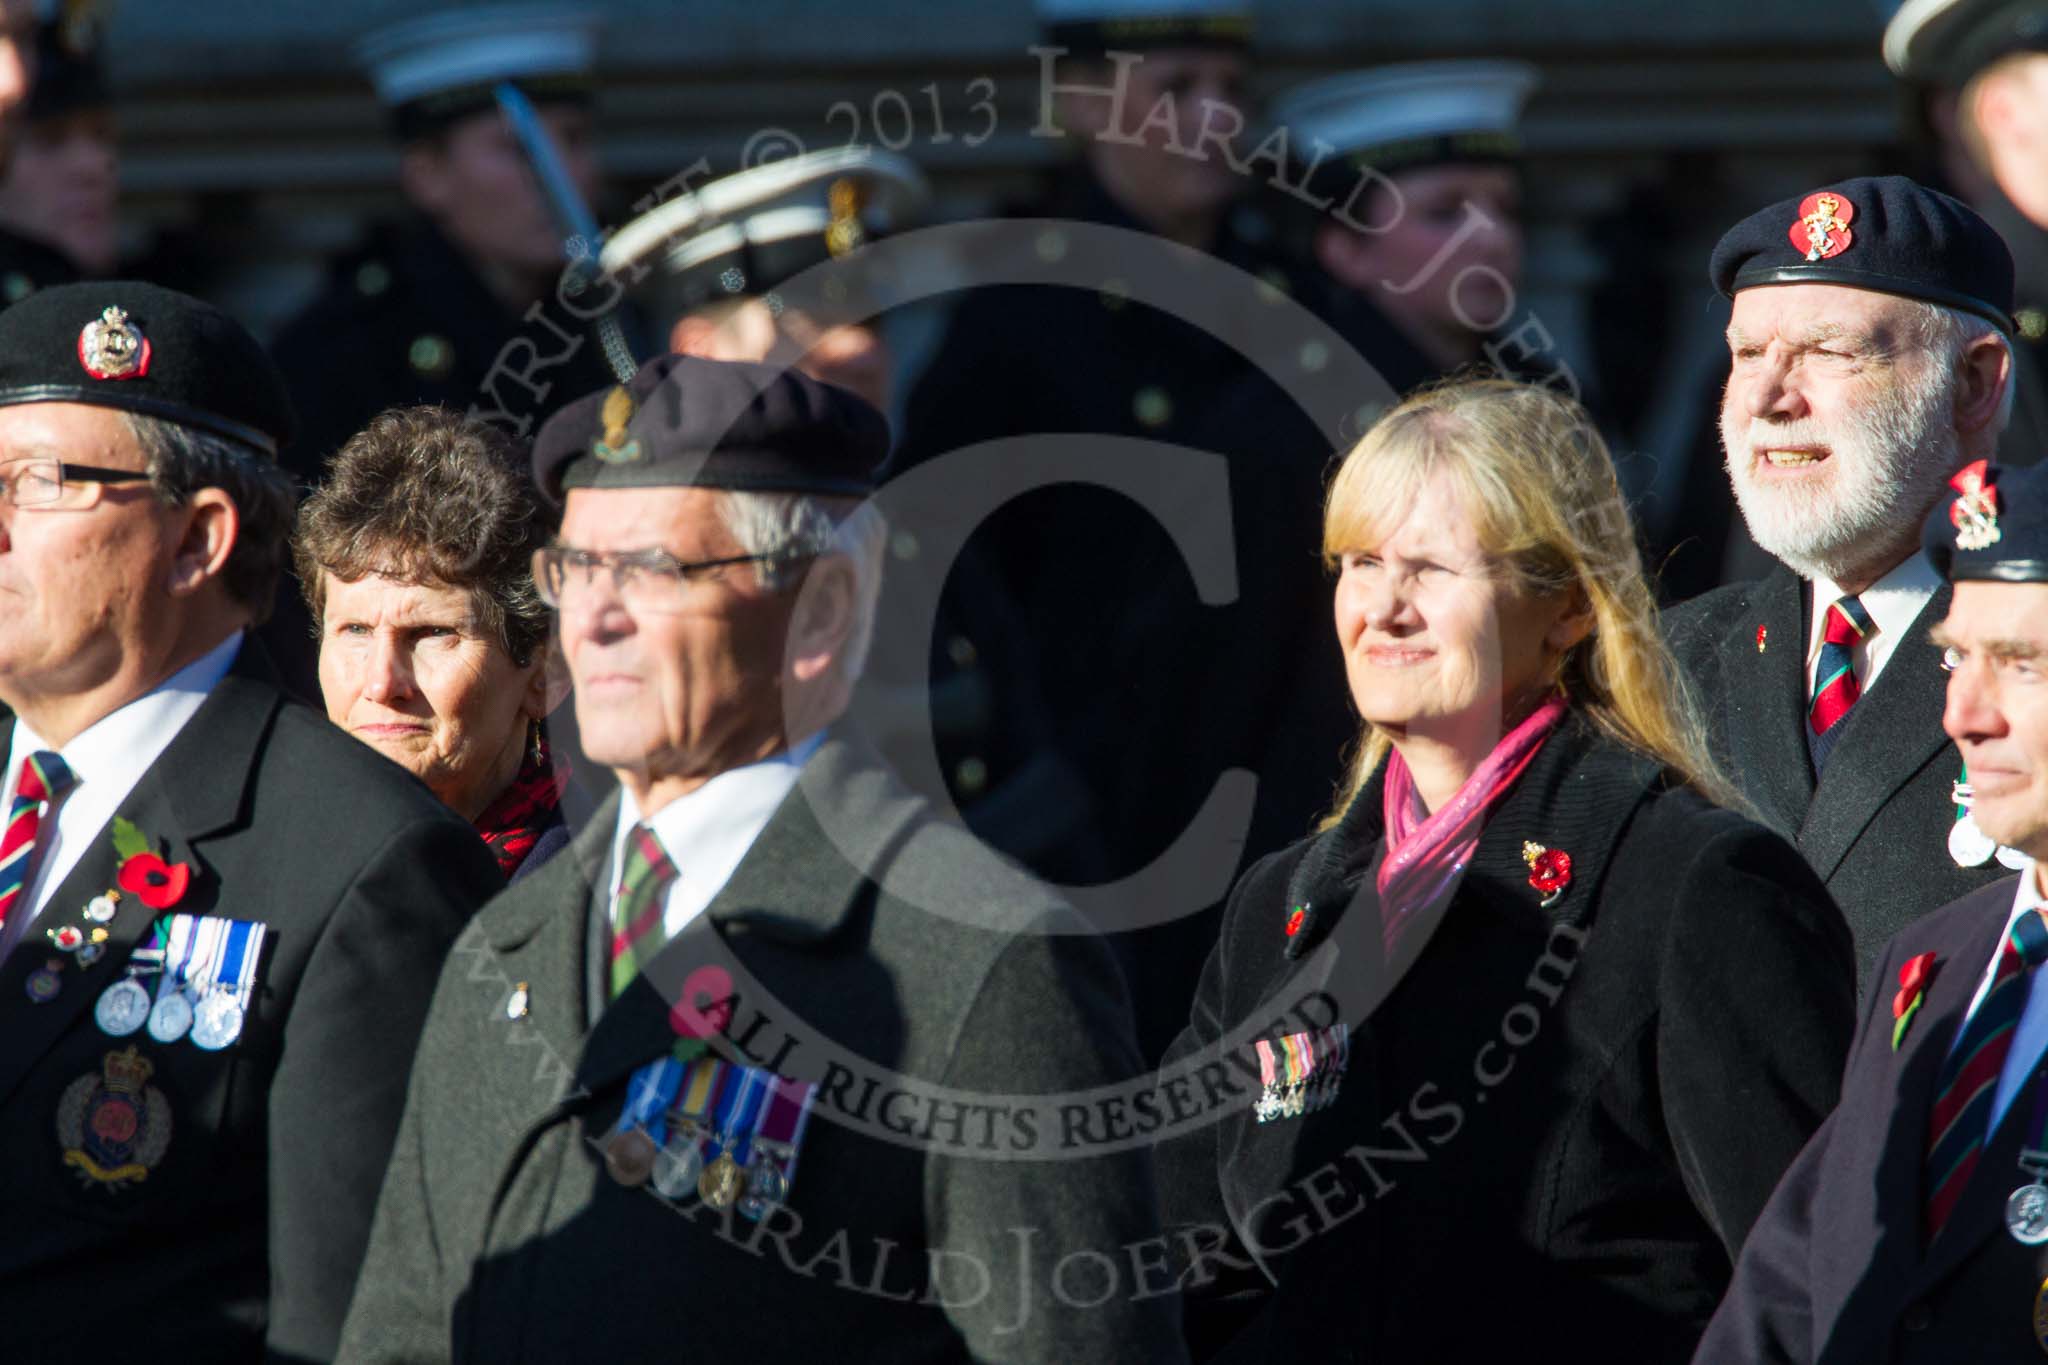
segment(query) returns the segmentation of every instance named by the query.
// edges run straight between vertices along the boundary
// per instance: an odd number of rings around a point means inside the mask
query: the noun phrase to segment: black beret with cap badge
[[[280,373],[258,341],[234,319],[206,302],[160,286],[136,281],[89,281],[40,290],[0,314],[0,406],[40,402],[69,402],[116,408],[189,426],[232,439],[272,458],[294,431],[293,409]]]
[[[607,388],[574,401],[548,419],[536,436],[533,458],[536,482],[548,497],[559,502],[568,489],[680,486],[860,497],[874,491],[892,447],[888,421],[869,404],[848,391],[776,365],[663,354],[644,363],[628,384]]]

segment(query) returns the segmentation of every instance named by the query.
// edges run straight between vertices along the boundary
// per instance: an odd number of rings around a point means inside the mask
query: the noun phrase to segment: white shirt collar
[[[45,899],[81,859],[90,839],[106,826],[135,787],[232,666],[244,637],[239,630],[148,692],[94,722],[58,750],[76,780],[69,793],[58,803],[54,834],[47,821],[39,834],[31,904],[38,913]],[[2,809],[11,804],[23,758],[51,747],[26,722],[16,719],[9,748]]]
[[[1941,580],[1924,556],[1916,552],[1909,556],[1856,597],[1877,628],[1874,635],[1851,650],[1861,689],[1868,690],[1894,650],[1907,638],[1917,618],[1941,586]],[[1809,640],[1805,658],[1809,696],[1824,638],[1827,607],[1844,595],[1839,585],[1824,577],[1810,580]]]
[[[663,919],[666,936],[673,937],[708,907],[796,783],[802,769],[824,741],[822,729],[788,749],[764,759],[719,774],[691,792],[668,803],[650,817],[643,817],[630,792],[622,790],[612,849],[609,898],[617,899],[626,836],[644,819],[679,871],[665,899]]]

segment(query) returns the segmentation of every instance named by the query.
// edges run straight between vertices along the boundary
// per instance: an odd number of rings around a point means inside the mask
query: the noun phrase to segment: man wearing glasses
[[[105,1352],[115,1298],[147,1314],[151,1355],[168,1360],[331,1359],[403,1098],[407,1065],[441,959],[467,918],[500,884],[494,862],[468,825],[394,765],[284,697],[251,628],[269,614],[294,501],[274,457],[292,422],[281,380],[257,343],[226,316],[194,299],[143,283],[109,282],[46,289],[0,316],[0,697],[15,715],[1,726],[0,1020],[0,1300],[10,1361],[81,1361]]]
[[[451,956],[430,1016],[341,1353],[349,1362],[662,1359],[1091,1361],[1184,1360],[1146,1144],[1122,1084],[1142,1073],[1117,968],[1071,909],[934,815],[869,752],[843,717],[863,665],[886,529],[867,499],[890,449],[884,419],[849,392],[767,365],[663,355],[624,385],[576,401],[546,424],[534,450],[538,483],[565,504],[558,541],[536,557],[536,579],[557,608],[585,752],[617,773],[620,791],[569,849],[486,908]]]

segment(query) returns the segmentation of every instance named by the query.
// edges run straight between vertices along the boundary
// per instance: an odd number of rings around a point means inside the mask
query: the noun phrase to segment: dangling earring
[[[531,749],[533,762],[537,766],[544,765],[546,760],[544,750],[542,729],[540,721],[536,718],[530,721],[531,733]]]

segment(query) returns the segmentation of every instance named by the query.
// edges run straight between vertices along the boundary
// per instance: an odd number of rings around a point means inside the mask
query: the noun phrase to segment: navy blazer
[[[2048,1246],[2026,1247],[2007,1234],[2002,1213],[2007,1197],[2026,1180],[2017,1163],[2038,1086],[2048,1079],[2046,1058],[2005,1113],[1946,1227],[1923,1252],[1920,1229],[1928,1117],[1940,1067],[1962,1023],[2013,904],[2017,878],[2006,877],[1910,925],[1889,944],[1845,1073],[1840,1104],[1790,1169],[1751,1234],[1731,1287],[1698,1352],[1698,1362],[1950,1362],[2041,1361],[2033,1327],[2034,1305],[2048,1273]],[[1901,967],[1914,956],[1932,951],[1937,961],[1923,1004],[1894,1051],[1894,1005]]]

